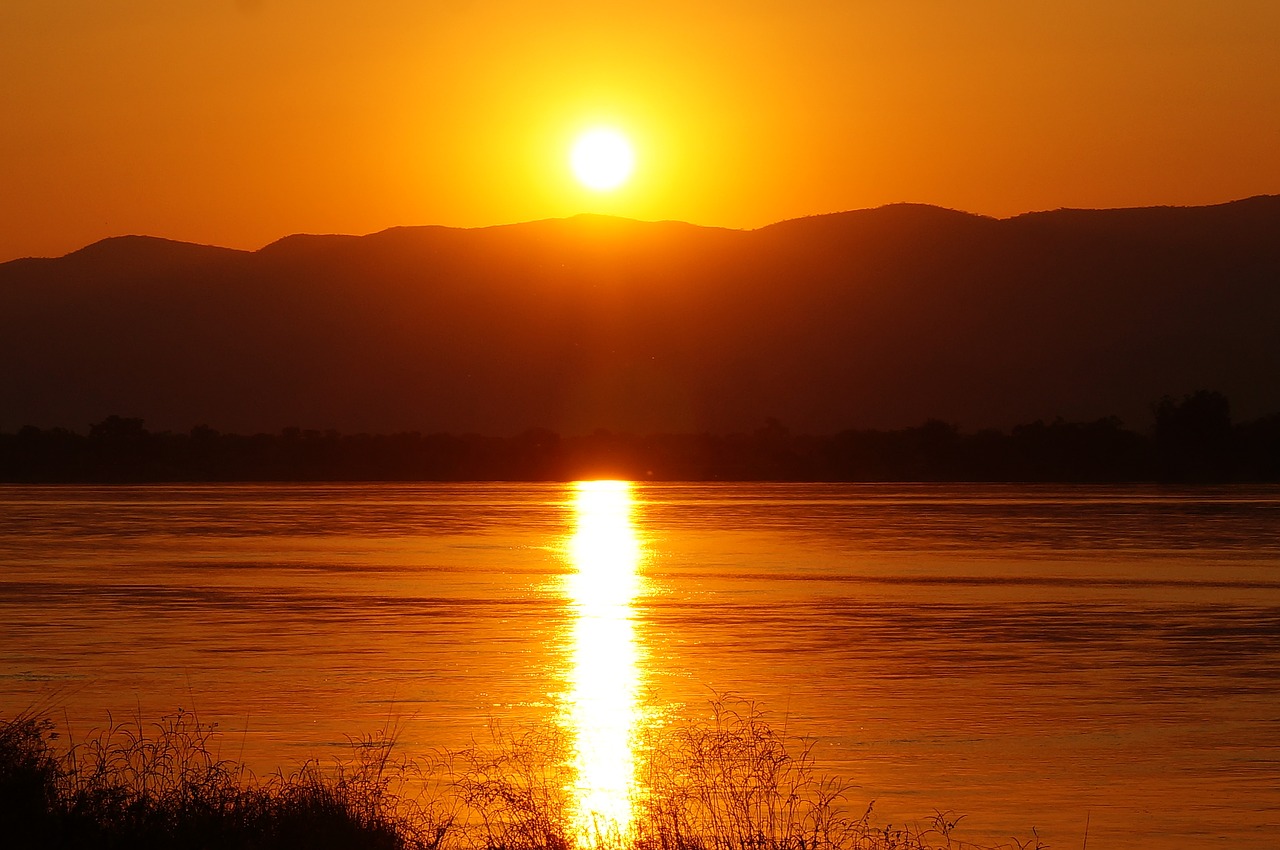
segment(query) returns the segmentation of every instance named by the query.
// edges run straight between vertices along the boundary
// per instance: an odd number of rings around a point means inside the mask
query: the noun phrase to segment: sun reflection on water
[[[589,481],[576,483],[575,532],[568,545],[574,571],[568,577],[568,593],[574,612],[571,687],[567,708],[575,755],[574,827],[580,847],[596,846],[600,837],[625,841],[632,819],[631,802],[636,768],[632,744],[637,725],[639,665],[632,603],[639,586],[638,570],[641,548],[633,526],[631,487],[627,481]]]

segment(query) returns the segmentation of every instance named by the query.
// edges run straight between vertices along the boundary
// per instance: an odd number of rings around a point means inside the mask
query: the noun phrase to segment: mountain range
[[[0,431],[28,424],[82,429],[112,413],[145,419],[149,428],[184,430],[198,424],[239,432],[274,431],[286,426],[376,432],[417,430],[508,435],[538,426],[569,434],[603,429],[639,433],[747,430],[775,418],[796,432],[829,433],[848,428],[895,428],[937,418],[978,429],[1060,417],[1080,421],[1116,414],[1132,427],[1143,427],[1157,398],[1207,388],[1228,395],[1238,420],[1280,411],[1280,196],[1261,196],[1215,206],[1038,212],[1001,220],[911,203],[804,218],[746,231],[590,216],[484,228],[401,227],[365,236],[293,235],[251,252],[137,236],[109,238],[62,257],[22,259],[0,264]]]

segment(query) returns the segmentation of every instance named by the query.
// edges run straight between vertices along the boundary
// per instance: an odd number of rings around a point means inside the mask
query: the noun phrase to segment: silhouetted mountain
[[[773,416],[797,432],[831,433],[847,428],[897,428],[935,417],[977,428],[1047,419],[1090,421],[1113,414],[1144,428],[1154,400],[1211,386],[1229,397],[1238,422],[1280,409],[1280,197],[1260,197],[1212,207],[1045,212],[998,220],[925,206],[899,205],[788,221],[750,232],[589,216],[480,229],[396,228],[367,236],[290,236],[253,253],[132,236],[106,240],[59,259],[20,260],[0,265],[0,431],[30,424],[81,429],[113,412],[142,418],[153,428],[184,430],[197,422],[244,433],[288,425],[358,431],[412,430],[513,434],[535,425],[574,435],[600,428],[637,433],[753,430]]]

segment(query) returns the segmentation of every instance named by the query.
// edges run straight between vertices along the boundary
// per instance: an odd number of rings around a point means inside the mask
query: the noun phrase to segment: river
[[[221,752],[264,771],[339,752],[349,736],[391,725],[408,752],[485,741],[493,730],[555,725],[575,744],[578,816],[627,820],[627,792],[640,772],[634,742],[645,730],[709,714],[711,699],[728,694],[756,702],[776,728],[813,738],[819,767],[850,781],[849,804],[859,809],[874,800],[876,821],[897,823],[947,810],[966,815],[957,836],[981,842],[1038,836],[1054,848],[1094,848],[1275,847],[1280,839],[1280,488],[1191,489],[918,485],[598,484],[0,487],[0,713],[45,709],[74,735],[122,718],[156,719],[181,707],[219,725]]]

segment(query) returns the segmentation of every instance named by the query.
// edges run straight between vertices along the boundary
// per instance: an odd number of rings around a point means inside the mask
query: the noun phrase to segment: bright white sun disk
[[[615,130],[602,128],[589,131],[578,138],[572,149],[570,160],[574,174],[581,183],[589,188],[599,191],[617,188],[629,177],[634,166],[634,155],[630,144],[624,135]]]

